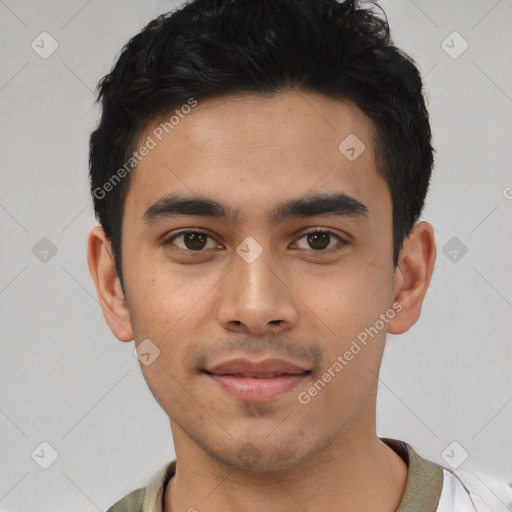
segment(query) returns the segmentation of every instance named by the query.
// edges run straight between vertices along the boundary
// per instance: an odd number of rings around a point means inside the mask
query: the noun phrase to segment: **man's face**
[[[123,226],[122,262],[131,327],[137,344],[148,338],[161,352],[151,365],[141,364],[143,374],[157,401],[170,417],[178,454],[180,442],[193,442],[217,460],[240,467],[282,470],[314,456],[340,438],[375,434],[374,423],[376,384],[387,328],[367,338],[350,360],[343,357],[360,335],[393,306],[394,280],[392,253],[392,206],[388,186],[377,171],[371,122],[356,106],[312,94],[290,92],[269,97],[232,96],[202,101],[160,141],[154,136],[155,123],[141,139],[141,145],[150,135],[157,143],[134,172],[126,199]],[[237,218],[171,213],[172,208],[161,202],[166,196],[199,197],[223,204]],[[278,205],[319,195],[339,195],[338,200],[313,203],[309,212],[282,209],[271,219]],[[316,393],[309,389],[322,378]],[[334,365],[340,355],[347,364]],[[330,378],[322,377],[331,367]],[[337,210],[323,215],[322,210]]]

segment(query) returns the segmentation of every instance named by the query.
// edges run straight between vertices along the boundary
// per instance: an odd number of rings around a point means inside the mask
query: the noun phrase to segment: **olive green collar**
[[[407,481],[403,496],[396,512],[436,512],[438,506],[443,484],[443,469],[440,465],[425,459],[418,455],[410,445],[403,441],[387,438],[379,438],[391,448],[404,460],[408,467]],[[176,467],[176,460],[173,460],[156,473],[145,488],[137,489],[121,500],[108,510],[108,512],[163,512],[164,491],[171,478],[175,475]]]

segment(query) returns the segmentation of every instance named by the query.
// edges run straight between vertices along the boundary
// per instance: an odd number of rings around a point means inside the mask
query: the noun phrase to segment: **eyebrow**
[[[273,226],[292,218],[311,217],[323,215],[329,215],[365,219],[369,218],[369,211],[366,205],[359,200],[345,193],[337,193],[333,194],[317,194],[289,200],[278,204],[267,214],[267,222]],[[230,206],[206,197],[198,196],[167,195],[161,198],[146,210],[142,217],[143,221],[149,224],[165,218],[169,218],[177,216],[201,216],[221,219],[234,224],[239,223],[239,211],[233,210]]]

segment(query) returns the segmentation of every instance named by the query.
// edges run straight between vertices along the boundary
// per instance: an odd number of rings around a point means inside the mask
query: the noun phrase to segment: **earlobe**
[[[401,311],[388,323],[388,332],[392,334],[401,334],[414,325],[420,316],[422,304],[430,283],[434,267],[436,255],[436,250],[434,234],[432,226],[426,222],[420,222],[413,227],[410,234],[404,241],[395,273],[394,280],[393,301],[401,305]]]
[[[106,321],[114,335],[121,341],[130,341],[134,338],[130,320],[129,313],[124,296],[116,270],[111,249],[111,244],[100,225],[91,230],[88,240],[88,263],[90,272],[93,279],[100,304]]]

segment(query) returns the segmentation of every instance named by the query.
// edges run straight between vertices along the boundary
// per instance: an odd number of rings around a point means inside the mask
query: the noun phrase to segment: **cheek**
[[[342,267],[326,269],[322,275],[310,276],[297,282],[298,294],[305,306],[316,314],[332,332],[331,334],[338,336],[340,340],[346,340],[347,336],[355,335],[357,330],[366,327],[370,321],[372,325],[378,316],[388,308],[391,295],[391,277],[387,276],[385,267],[376,260],[369,262],[360,261],[356,262],[354,257],[353,264],[348,264]]]
[[[333,274],[330,279],[323,282],[322,290],[318,290],[306,301],[321,321],[316,323],[326,335],[322,342],[325,358],[325,366],[322,373],[326,380],[332,379],[324,396],[324,401],[318,401],[325,405],[331,400],[340,407],[348,410],[366,395],[375,383],[375,375],[378,371],[385,341],[386,328],[379,316],[388,310],[390,293],[383,273],[385,269],[377,264],[360,264],[344,271]],[[325,375],[329,370],[331,375]]]
[[[168,264],[142,264],[137,268],[133,267],[126,274],[129,278],[126,283],[128,299],[130,303],[130,316],[136,339],[148,337],[153,337],[166,343],[172,342],[173,335],[186,327],[190,334],[194,328],[195,322],[186,321],[195,316],[201,311],[200,304],[206,299],[208,294],[219,282],[219,276],[213,272],[206,272],[198,268],[187,267],[177,270],[175,266]]]

